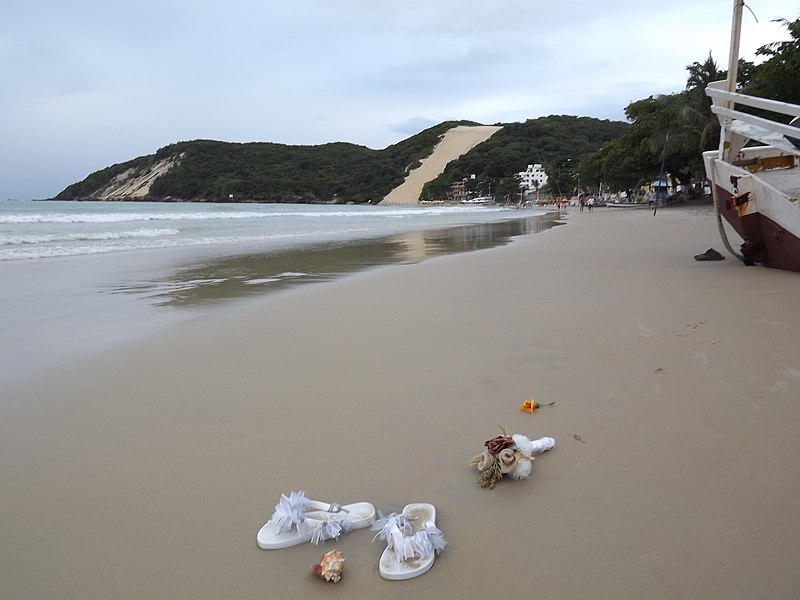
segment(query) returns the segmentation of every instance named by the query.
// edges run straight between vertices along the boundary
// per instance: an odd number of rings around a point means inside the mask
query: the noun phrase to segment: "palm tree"
[[[710,149],[714,145],[719,133],[719,123],[717,118],[711,111],[711,102],[705,93],[705,89],[710,83],[724,79],[728,71],[720,70],[710,52],[703,63],[695,62],[687,66],[688,76],[684,96],[685,104],[680,113],[682,123],[681,132],[686,138],[685,143],[695,145],[699,151]]]
[[[726,72],[720,71],[709,50],[709,54],[703,63],[695,62],[685,68],[689,73],[686,85],[686,91],[697,89],[704,90],[707,85],[712,82],[724,78]]]

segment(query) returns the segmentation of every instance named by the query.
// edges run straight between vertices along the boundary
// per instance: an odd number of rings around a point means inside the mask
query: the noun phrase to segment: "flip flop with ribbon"
[[[371,529],[379,532],[375,537],[388,543],[381,556],[379,563],[379,572],[382,577],[389,580],[404,580],[416,577],[425,573],[433,566],[435,556],[444,550],[446,543],[441,531],[435,526],[436,512],[434,505],[423,503],[415,503],[405,506],[401,514],[394,513],[386,517],[382,517],[374,522]]]
[[[344,505],[316,501],[306,498],[303,491],[292,491],[288,497],[283,493],[270,520],[262,526],[257,535],[258,546],[263,549],[281,549],[309,541],[316,545],[328,539],[336,539],[350,531],[368,526],[373,521],[375,514],[375,507],[367,502],[362,502]]]

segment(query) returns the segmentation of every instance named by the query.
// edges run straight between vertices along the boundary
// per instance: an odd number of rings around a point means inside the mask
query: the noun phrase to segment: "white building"
[[[545,186],[548,180],[548,177],[542,165],[540,164],[529,164],[526,171],[518,173],[520,180],[520,187],[524,188],[527,191],[532,191],[536,189],[540,189]]]

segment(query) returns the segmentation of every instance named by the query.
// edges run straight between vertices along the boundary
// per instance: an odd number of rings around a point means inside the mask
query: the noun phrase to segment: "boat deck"
[[[800,174],[797,168],[787,168],[785,169],[773,169],[761,171],[757,175],[770,185],[775,188],[783,192],[795,200],[800,199]]]
[[[800,155],[800,148],[792,143],[783,133],[777,132],[765,127],[761,127],[744,121],[740,119],[733,119],[728,125],[729,130],[749,139],[756,140],[790,154]],[[723,110],[715,106],[711,109],[715,112]],[[736,114],[731,111],[731,114]],[[779,124],[774,124],[777,125],[784,126]],[[748,117],[754,119],[754,117]]]

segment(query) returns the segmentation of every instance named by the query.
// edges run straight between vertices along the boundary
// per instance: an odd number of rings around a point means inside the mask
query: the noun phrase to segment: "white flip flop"
[[[446,544],[441,531],[435,526],[436,518],[436,511],[433,505],[425,503],[414,503],[405,506],[401,515],[394,514],[381,518],[373,524],[372,529],[379,532],[376,536],[387,542],[387,546],[381,556],[379,563],[379,572],[382,577],[389,580],[404,580],[416,577],[425,573],[433,566],[435,555],[443,551]]]
[[[263,549],[280,549],[310,541],[317,544],[327,539],[338,538],[354,529],[367,527],[375,517],[375,507],[367,502],[362,502],[344,505],[316,501],[305,498],[304,492],[293,492],[288,496],[282,495],[270,520],[262,526],[257,535],[258,546]]]

